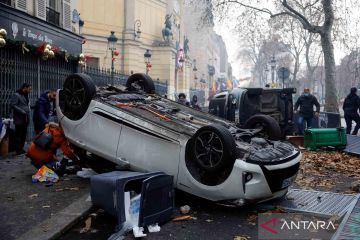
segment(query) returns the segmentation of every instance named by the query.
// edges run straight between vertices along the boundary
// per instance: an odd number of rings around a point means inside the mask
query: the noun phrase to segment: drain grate
[[[355,239],[359,239],[360,233],[360,204],[359,195],[353,203],[352,203],[348,212],[345,216],[340,225],[337,231],[333,237],[332,236],[332,240],[338,240],[344,239],[342,240]]]
[[[309,213],[318,215],[323,216],[332,216],[337,215],[338,217],[342,217],[348,211],[350,206],[353,201],[357,199],[357,195],[344,194],[328,192],[313,191],[296,189],[290,189],[285,199],[270,202],[263,206],[268,207],[279,207],[289,211]]]

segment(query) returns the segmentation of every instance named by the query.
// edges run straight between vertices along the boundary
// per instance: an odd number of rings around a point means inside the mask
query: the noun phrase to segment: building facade
[[[40,93],[48,89],[55,88],[60,88],[67,75],[77,71],[78,62],[78,58],[82,48],[82,38],[78,35],[72,32],[71,0],[54,1],[50,0],[0,0],[0,29],[5,30],[8,34],[2,37],[5,41],[0,48],[0,117],[10,117],[10,106],[9,106],[11,95],[25,82],[29,83],[33,85],[33,91],[30,97],[31,104],[34,104]]]
[[[84,22],[84,26],[81,32],[86,41],[83,47],[83,51],[88,57],[87,66],[106,68],[110,68],[113,61],[114,65],[114,69],[119,71],[126,75],[130,75],[132,73],[149,71],[149,75],[155,80],[162,82],[167,82],[169,86],[168,93],[168,97],[172,98],[180,92],[188,92],[190,83],[188,78],[191,67],[191,62],[185,58],[183,47],[184,40],[183,7],[183,0],[109,0],[105,1],[87,0],[76,0],[74,4]],[[117,38],[115,54],[113,57],[108,44],[108,38],[112,30]],[[146,65],[144,61],[144,54],[148,49],[151,54],[150,64]]]

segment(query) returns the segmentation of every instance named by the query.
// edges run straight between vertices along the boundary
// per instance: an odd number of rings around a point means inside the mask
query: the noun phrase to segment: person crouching
[[[56,171],[56,172],[60,169],[64,169],[67,163],[66,160],[59,161],[56,155],[57,149],[61,149],[65,156],[74,161],[80,161],[79,157],[74,153],[70,146],[68,141],[65,136],[62,127],[55,123],[49,123],[43,131],[52,135],[52,140],[50,146],[46,149],[41,148],[33,142],[29,146],[26,156],[31,159],[31,164],[38,169],[45,165],[50,168]]]

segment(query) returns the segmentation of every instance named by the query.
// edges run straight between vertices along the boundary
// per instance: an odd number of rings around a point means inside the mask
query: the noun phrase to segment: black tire
[[[154,94],[155,92],[155,86],[153,81],[148,75],[140,73],[137,73],[132,75],[127,79],[126,86],[129,91],[142,91],[149,94]]]
[[[263,129],[262,133],[266,135],[264,136],[271,140],[281,140],[282,138],[282,133],[279,125],[275,119],[269,116],[261,114],[260,114],[252,116],[248,119],[244,125],[245,130],[246,129],[254,129],[263,128]]]
[[[222,170],[229,166],[233,166],[235,159],[236,146],[235,141],[228,129],[220,125],[209,125],[201,128],[194,134],[192,143],[194,145],[190,148],[192,158],[201,169],[208,173],[214,173]]]
[[[90,76],[82,73],[77,73],[71,75],[67,77],[63,85],[63,89],[62,93],[64,97],[64,115],[72,120],[78,120],[83,117],[86,112],[89,105],[92,99],[96,93],[96,89],[95,85],[92,81]]]

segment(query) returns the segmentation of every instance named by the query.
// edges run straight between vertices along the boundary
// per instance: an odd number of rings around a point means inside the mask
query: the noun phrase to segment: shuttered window
[[[27,0],[16,0],[15,3],[15,8],[20,10],[23,11],[27,12]]]
[[[46,0],[36,0],[35,3],[35,8],[36,16],[41,19],[46,20]]]
[[[71,5],[70,0],[63,0],[63,11],[62,15],[63,19],[63,28],[67,30],[71,31]]]

